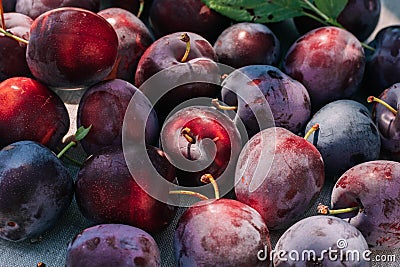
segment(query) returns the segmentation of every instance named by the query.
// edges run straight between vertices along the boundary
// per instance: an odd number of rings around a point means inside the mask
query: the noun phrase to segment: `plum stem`
[[[0,33],[1,33],[8,37],[20,42],[27,44],[29,43],[28,41],[17,36],[13,34],[2,28],[0,28]]]
[[[0,0],[0,10],[1,24],[1,28],[5,30],[6,30],[6,28],[4,16],[4,12],[2,0]]]
[[[330,215],[334,215],[346,213],[360,210],[360,208],[359,206],[347,208],[339,209],[334,209],[336,210],[329,209],[329,207],[320,203],[319,204],[317,207],[318,212],[319,214]]]
[[[319,129],[319,125],[317,122],[316,125],[315,123],[305,135],[304,138],[306,141],[310,136],[311,134],[315,132],[315,131]]]
[[[208,200],[209,198],[205,196],[204,195],[197,192],[186,190],[172,190],[168,192],[170,193],[168,194],[177,195],[188,195],[197,197],[202,200]]]
[[[214,189],[215,197],[215,199],[219,199],[220,197],[218,185],[215,180],[211,174],[205,174],[201,176],[200,180],[204,183],[211,183]]]
[[[87,136],[87,135],[92,127],[92,125],[91,125],[87,128],[86,128],[82,126],[79,128],[77,130],[74,136],[74,140],[73,140],[66,145],[57,155],[57,158],[61,158],[70,148],[76,145],[77,145],[77,143]]]
[[[143,12],[144,8],[144,3],[145,1],[144,0],[140,0],[139,11],[138,9],[137,17],[139,18]]]
[[[373,96],[369,96],[367,99],[368,104],[369,103],[376,102],[381,104],[391,111],[394,115],[397,115],[397,110],[395,109],[387,103],[384,101],[378,98]]]
[[[239,108],[236,106],[223,106],[220,104],[218,99],[212,99],[211,103],[217,108],[221,110],[236,110]]]
[[[194,144],[195,142],[194,138],[189,135],[190,131],[191,132],[190,128],[186,127],[182,129],[181,132],[182,136],[185,137],[185,138],[189,143]]]
[[[186,62],[187,59],[191,48],[190,43],[190,38],[188,34],[187,33],[183,33],[180,37],[179,39],[184,42],[186,43],[186,48],[185,53],[181,60],[182,63]]]
[[[38,262],[37,267],[46,267],[46,264],[42,262]],[[1,1],[2,0],[0,0],[0,1]]]

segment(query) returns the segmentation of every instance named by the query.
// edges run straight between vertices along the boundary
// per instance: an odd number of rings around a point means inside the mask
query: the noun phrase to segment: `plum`
[[[117,58],[118,44],[118,38],[116,33],[112,26],[102,17],[90,11],[79,8],[69,7],[64,7],[51,10],[36,18],[31,26],[29,43],[27,47],[26,57],[28,65],[34,77],[49,86],[62,89],[73,89],[86,87],[101,81],[108,76],[112,69]]]
[[[298,219],[314,202],[320,193],[325,181],[323,160],[319,152],[311,143],[283,128],[277,127],[271,127],[258,133],[249,140],[242,150],[237,163],[235,175],[235,191],[237,200],[238,200],[250,206],[259,212],[264,219],[269,229],[278,229],[286,226]]]
[[[352,100],[337,100],[326,105],[317,112],[308,123],[306,127],[307,132],[314,124],[319,123],[319,130],[310,135],[308,140],[314,144],[320,152],[324,160],[326,175],[331,178],[336,179],[351,167],[363,162],[378,159],[381,146],[380,135],[377,127],[372,120],[368,109],[362,104]]]
[[[217,55],[219,62],[230,66],[234,68],[238,68],[250,65],[277,65],[280,58],[280,42],[273,32],[266,26],[262,24],[244,22],[235,24],[225,29],[219,36],[214,45],[214,49]]]
[[[278,241],[273,252],[273,260],[274,266],[279,267],[287,266],[294,267],[319,266],[329,267],[344,266],[365,267],[370,266],[370,259],[367,257],[372,253],[368,249],[368,244],[358,229],[343,220],[333,216],[326,216],[318,215],[306,218],[296,223],[285,231]]]
[[[236,70],[223,80],[221,93],[222,97],[222,101],[231,106],[237,106],[237,114],[235,119],[238,124],[238,120],[244,124],[250,137],[260,131],[259,118],[254,114],[272,114],[274,121],[276,127],[283,127],[295,133],[299,133],[303,128],[310,117],[311,113],[311,106],[309,94],[304,86],[275,67],[267,65],[250,65]],[[262,96],[267,101],[261,101]]]
[[[65,134],[68,132],[70,124],[68,112],[60,97],[44,85],[34,79],[21,77],[16,77],[5,80],[0,84],[0,148],[13,142],[25,140],[33,140],[53,149],[57,148]]]
[[[387,249],[400,248],[400,181],[400,162],[384,160],[376,160],[362,163],[351,168],[342,175],[336,183],[333,189],[331,199],[332,210],[359,207],[358,211],[348,212],[336,215],[346,219],[351,224],[359,229],[367,241],[368,245],[376,249]]]
[[[93,12],[98,12],[100,5],[100,0],[60,0],[56,1],[42,0],[16,0],[16,4],[15,8],[16,12],[27,15],[33,19],[36,19],[40,15],[46,12],[57,8],[66,7],[76,7],[85,9],[89,10]]]
[[[170,182],[174,182],[175,178],[175,169],[168,161],[164,153],[160,150],[154,147],[147,147],[147,153],[153,165],[151,166],[144,166],[140,169],[136,169],[135,173],[131,173],[126,164],[122,148],[118,146],[109,146],[99,150],[86,160],[77,177],[75,189],[75,194],[78,206],[82,214],[89,220],[96,223],[122,223],[141,228],[146,231],[155,232],[163,230],[169,225],[175,214],[175,208],[166,204],[169,194],[169,188],[157,188],[159,195],[163,196],[163,202],[156,199],[145,192],[146,187],[156,187],[160,185],[153,180],[154,171],[156,171],[162,176]],[[136,154],[135,160],[142,161],[146,155]],[[147,182],[143,186],[143,181]],[[142,182],[139,186],[138,181]]]
[[[269,260],[266,262],[258,261],[256,256],[258,251],[266,249],[270,252],[271,248],[268,229],[259,213],[250,207],[238,201],[230,199],[211,199],[198,202],[186,210],[179,220],[175,231],[174,238],[175,257],[177,261],[177,266],[249,266],[269,266]]]
[[[81,143],[86,153],[92,154],[101,148],[111,145],[122,145],[122,130],[124,118],[126,116],[128,106],[134,94],[140,94],[135,96],[135,101],[131,106],[128,119],[134,121],[133,126],[126,132],[129,132],[128,136],[135,140],[142,137],[140,127],[138,127],[138,120],[140,120],[142,125],[146,125],[145,134],[145,140],[147,144],[156,144],[159,130],[157,115],[153,109],[148,118],[145,119],[146,111],[151,108],[146,97],[138,89],[128,82],[120,79],[115,79],[98,83],[88,88],[85,92],[81,99],[78,107],[77,122],[78,127],[92,125],[92,129],[87,136]]]
[[[28,77],[32,76],[30,70],[26,61],[26,44],[23,43],[4,36],[0,36],[0,82],[9,78],[14,77],[20,76],[24,77]],[[5,24],[7,31],[17,36],[26,40],[29,40],[29,33],[31,25],[33,20],[27,16],[17,13],[5,13],[4,16]]]
[[[138,62],[145,51],[153,42],[153,37],[143,22],[130,12],[120,8],[108,8],[97,13],[106,19],[114,28],[118,36],[119,43],[117,60],[113,70],[110,75],[114,78],[119,78],[133,83]]]
[[[331,26],[316,29],[307,33],[299,38],[289,49],[285,57],[283,67],[284,72],[304,85],[307,89],[310,95],[313,111],[317,110],[324,105],[335,100],[348,98],[356,92],[363,78],[365,66],[365,58],[364,51],[360,43],[355,36],[346,30]]]
[[[160,251],[154,239],[146,232],[138,228],[121,224],[101,224],[85,229],[74,237],[72,241],[68,244],[65,267],[74,267],[78,266],[83,267],[109,266],[128,267],[151,266],[157,267],[161,265]]]
[[[0,238],[13,241],[19,241],[31,238],[36,238],[53,227],[61,216],[65,213],[72,200],[73,194],[73,180],[69,173],[68,169],[64,166],[54,153],[47,148],[33,141],[20,141],[9,145],[0,150]]]

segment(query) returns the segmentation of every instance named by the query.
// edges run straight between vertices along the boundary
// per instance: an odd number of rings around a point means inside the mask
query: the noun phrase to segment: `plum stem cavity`
[[[397,115],[397,110],[395,109],[387,103],[384,101],[378,98],[373,96],[369,96],[367,99],[368,104],[369,103],[376,102],[381,104],[391,111],[394,115]]]

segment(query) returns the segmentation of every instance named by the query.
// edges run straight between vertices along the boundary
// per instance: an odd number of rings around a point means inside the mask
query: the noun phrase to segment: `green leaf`
[[[92,127],[92,125],[91,125],[87,128],[86,128],[82,126],[78,128],[75,134],[75,139],[76,141],[80,141],[80,140],[84,139],[89,132]]]
[[[303,8],[309,8],[304,2],[303,0],[203,0],[204,3],[210,8],[236,21],[251,21],[261,23],[277,22],[294,17],[303,15]]]
[[[314,0],[315,6],[322,12],[329,17],[335,20],[338,17],[341,12],[345,7],[348,1],[349,0]]]

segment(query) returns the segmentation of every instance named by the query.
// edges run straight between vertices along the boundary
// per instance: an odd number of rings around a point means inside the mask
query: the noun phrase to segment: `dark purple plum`
[[[396,110],[397,110],[396,115],[386,107],[381,104],[377,103],[374,105],[372,115],[380,133],[381,138],[382,152],[388,157],[393,160],[398,161],[400,160],[400,115],[398,115],[398,112],[400,100],[400,84],[396,83],[384,91],[383,90],[382,94],[378,97],[385,102]]]
[[[228,65],[234,68],[238,68],[250,65],[277,65],[280,58],[280,42],[273,32],[266,26],[262,24],[244,22],[232,25],[223,31],[214,44],[214,49],[220,63]]]
[[[377,95],[381,94],[383,90],[400,81],[400,56],[399,52],[400,46],[400,25],[394,25],[383,28],[379,31],[371,44],[375,49],[371,56],[367,58],[365,79],[366,81],[366,88],[370,94]]]
[[[0,150],[0,238],[13,241],[21,241],[30,238],[37,238],[42,234],[52,228],[66,211],[72,201],[73,193],[73,180],[69,173],[68,169],[62,165],[61,161],[57,158],[55,154],[45,147],[33,141],[20,141],[9,145]]]
[[[156,267],[161,266],[161,260],[159,248],[152,236],[146,232],[138,228],[121,224],[101,224],[84,229],[81,233],[77,234],[72,241],[68,244],[65,267],[74,267],[78,266],[83,267],[111,266],[126,267],[152,266]]]
[[[257,253],[261,250],[267,249],[269,254],[271,247],[268,228],[259,213],[250,207],[238,201],[230,199],[216,199],[200,201],[188,208],[180,218],[175,231],[174,239],[175,257],[179,266],[269,266],[269,260],[264,262],[257,260]]]
[[[2,0],[4,12],[15,12],[15,10],[16,0]]]
[[[114,28],[118,36],[119,43],[117,60],[113,70],[110,74],[111,78],[119,78],[134,83],[134,78],[138,62],[145,51],[153,42],[153,37],[143,22],[130,12],[120,8],[108,8],[97,13],[106,19]]]
[[[277,229],[282,228],[292,223],[297,219],[312,205],[319,194],[324,184],[324,164],[321,156],[317,149],[310,143],[303,138],[298,136],[283,128],[277,127],[271,127],[258,133],[249,140],[244,147],[239,157],[235,175],[235,193],[238,200],[250,206],[259,212],[264,219],[269,229]]]
[[[27,77],[32,76],[32,75],[26,61],[26,45],[13,39],[4,36],[0,36],[0,82],[9,78],[18,76]],[[32,19],[22,14],[16,13],[5,13],[4,18],[7,30],[13,34],[17,36],[26,40],[29,40],[29,33],[32,22]]]
[[[176,32],[187,31],[197,33],[211,42],[213,42],[224,29],[229,26],[230,20],[222,15],[212,10],[208,7],[200,0],[182,0],[178,1],[174,0],[153,0],[150,10],[149,16],[150,24],[157,38]]]
[[[128,82],[120,79],[115,79],[98,83],[88,88],[85,92],[81,99],[78,107],[77,122],[78,127],[82,126],[87,127],[92,124],[92,129],[81,143],[86,153],[92,154],[101,148],[111,145],[122,145],[122,130],[124,118],[129,104],[134,94],[140,94],[140,96],[136,96],[129,116],[133,116],[132,120],[141,121],[141,125],[146,125],[145,134],[145,143],[154,145],[157,141],[159,129],[157,116],[153,109],[148,118],[145,118],[147,110],[151,109],[150,104],[144,95],[138,89]],[[139,132],[143,130],[135,122],[129,131],[129,137],[135,140],[144,136]],[[149,107],[147,109],[142,106]]]
[[[100,4],[100,0],[56,0],[58,1],[50,0],[16,0],[16,4],[15,8],[16,12],[27,15],[33,19],[37,18],[40,15],[46,12],[57,8],[66,7],[76,7],[81,8],[95,12],[99,11]]]
[[[6,80],[0,83],[0,148],[14,142],[18,141],[29,140],[36,141],[50,148],[55,149],[60,144],[62,139],[68,132],[70,125],[68,112],[62,100],[52,91],[42,84],[30,78],[19,77],[15,77]]]
[[[325,165],[326,175],[335,179],[341,175],[351,167],[363,162],[378,159],[380,152],[381,145],[379,131],[370,116],[369,110],[363,105],[353,100],[337,100],[326,105],[317,112],[308,123],[306,127],[307,132],[314,124],[319,123],[319,130],[310,135],[308,140],[314,144],[320,152],[324,160]]]
[[[298,39],[289,49],[285,57],[283,67],[285,73],[302,83],[307,89],[310,95],[313,111],[317,110],[324,105],[335,100],[348,98],[356,92],[363,78],[365,66],[365,56],[361,44],[354,35],[345,30],[336,27],[326,26],[309,32]]]
[[[372,33],[375,29],[378,23],[380,17],[381,5],[381,0],[349,0],[344,8],[338,16],[337,21],[346,29],[357,37],[361,41],[365,41]],[[316,28],[324,26],[320,23],[308,17],[304,16],[294,17],[294,22],[296,27],[301,34],[303,34]]]
[[[338,209],[356,207],[360,207],[359,212],[349,212],[338,215],[342,218],[347,218],[348,222],[359,229],[367,241],[370,246],[376,249],[389,249],[400,248],[400,181],[400,163],[398,162],[383,160],[377,160],[363,163],[355,166],[344,173],[337,182],[332,192],[331,204],[333,209]]]
[[[333,216],[324,216],[320,215],[306,218],[296,223],[285,231],[276,244],[274,251],[273,264],[277,267],[298,267],[315,266],[334,267],[338,266],[365,267],[370,266],[368,246],[366,241],[358,229],[345,221]]]
[[[186,59],[181,62],[187,49],[187,42],[182,40],[183,32],[178,32],[163,37],[155,41],[145,52],[139,61],[135,77],[135,85],[151,100],[158,100],[155,105],[155,109],[162,122],[172,110],[179,104],[187,100],[199,97],[210,97],[214,98],[220,91],[220,79],[219,68],[216,62],[217,58],[212,46],[208,41],[199,35],[194,33],[186,33],[190,43],[190,50]]]
[[[30,38],[26,54],[28,65],[33,75],[42,82],[52,87],[74,89],[89,86],[102,80],[109,75],[113,67],[117,57],[118,43],[118,38],[116,33],[112,26],[102,17],[90,11],[78,8],[67,7],[52,10],[45,13],[35,19],[31,27],[30,34]]]
[[[302,84],[285,74],[275,67],[267,65],[251,65],[236,70],[229,75],[222,83],[223,87],[221,93],[222,97],[222,101],[231,106],[238,106],[236,121],[240,120],[245,126],[249,135],[252,136],[260,131],[258,119],[255,114],[272,112],[276,127],[283,127],[295,133],[299,133],[303,128],[309,119],[311,114],[311,105],[309,96],[307,90]],[[266,101],[260,101],[260,97],[265,97]],[[265,107],[268,102],[269,107]]]
[[[159,149],[152,147],[147,147],[147,154],[154,166],[144,166],[131,174],[126,164],[122,148],[115,146],[110,146],[99,150],[86,160],[77,177],[76,184],[75,194],[78,206],[83,215],[89,220],[96,223],[120,223],[138,227],[146,231],[155,232],[161,231],[167,227],[175,215],[175,208],[166,204],[169,194],[169,188],[159,188],[159,193],[164,196],[164,202],[155,199],[144,191],[141,186],[150,187],[157,187],[157,183],[153,179],[155,170],[166,179],[172,183],[175,179],[175,169],[168,161],[164,153]],[[146,180],[146,185],[139,185],[135,179]],[[140,161],[147,155],[137,155],[137,160]]]

